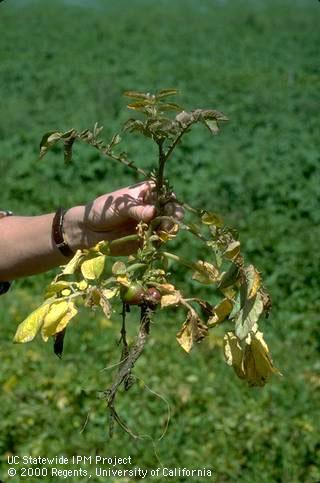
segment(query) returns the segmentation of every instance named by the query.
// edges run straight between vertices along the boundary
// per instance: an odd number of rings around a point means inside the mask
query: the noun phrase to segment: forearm
[[[0,280],[10,280],[43,272],[48,270],[54,267],[68,262],[68,258],[63,255],[56,246],[52,236],[52,224],[54,213],[29,217],[12,216],[1,219],[0,224]],[[64,222],[64,229],[67,241],[74,251],[80,246],[80,239],[81,223],[83,219],[84,207],[75,207],[67,211]]]

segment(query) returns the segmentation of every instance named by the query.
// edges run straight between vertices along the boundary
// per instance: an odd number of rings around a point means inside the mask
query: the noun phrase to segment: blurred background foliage
[[[200,127],[186,138],[167,169],[178,196],[199,207],[211,209],[223,215],[227,223],[239,230],[245,256],[260,268],[273,298],[273,313],[262,325],[276,364],[284,374],[262,389],[250,389],[223,363],[221,334],[217,330],[188,357],[175,342],[175,333],[181,322],[179,315],[169,311],[155,322],[146,352],[137,365],[136,374],[170,402],[172,415],[167,435],[155,448],[163,466],[214,467],[218,482],[319,482],[319,406],[320,369],[319,300],[320,179],[319,170],[319,48],[319,3],[315,1],[189,0],[41,1],[10,0],[0,4],[0,137],[1,207],[25,215],[54,211],[58,205],[69,206],[86,202],[100,194],[136,181],[134,175],[116,163],[101,158],[92,148],[78,145],[75,149],[75,164],[65,168],[59,148],[39,162],[37,147],[44,131],[91,128],[96,121],[105,126],[103,135],[107,141],[129,115],[121,92],[130,89],[148,91],[175,86],[182,92],[178,102],[188,109],[199,107],[221,109],[231,121],[214,140]],[[0,299],[1,331],[1,389],[0,452],[4,469],[7,454],[62,455],[82,454],[131,455],[135,464],[147,468],[160,466],[150,440],[135,441],[118,429],[112,441],[108,440],[106,408],[96,393],[110,384],[111,372],[101,370],[118,359],[119,314],[109,323],[99,314],[82,313],[67,335],[64,359],[54,357],[51,345],[38,340],[30,345],[16,346],[11,343],[17,324],[40,302],[44,286],[52,277],[52,273],[16,281],[10,293]],[[159,438],[166,418],[166,406],[139,383],[117,402],[129,425],[137,432]],[[150,143],[132,135],[125,140],[127,151],[145,167],[151,167],[156,153]],[[195,256],[195,244],[183,239],[175,245],[184,256]],[[189,285],[186,274],[178,271],[175,275],[182,284]]]

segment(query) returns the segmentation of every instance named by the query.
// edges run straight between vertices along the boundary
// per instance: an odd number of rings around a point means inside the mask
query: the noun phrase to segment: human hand
[[[66,213],[65,220],[65,227],[68,226],[68,214],[70,219],[72,213],[81,219],[77,229],[73,230],[72,235],[67,237],[70,245],[72,249],[84,248],[88,248],[95,245],[102,240],[112,241],[136,233],[137,224],[141,221],[149,223],[156,215],[154,183],[150,181],[146,181],[132,186],[126,187],[104,195],[100,196],[83,207],[77,207],[73,208]],[[179,220],[183,219],[183,208],[175,202],[169,202],[165,207],[165,214]],[[137,241],[131,242],[121,244],[121,248],[114,250],[113,255],[126,255],[135,252],[139,245]],[[65,228],[66,233],[68,234],[67,228]],[[71,228],[68,233],[72,232]]]

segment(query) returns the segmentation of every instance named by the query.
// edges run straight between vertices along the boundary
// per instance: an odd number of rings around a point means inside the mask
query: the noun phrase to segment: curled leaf
[[[249,266],[245,268],[245,275],[247,283],[248,290],[248,295],[247,295],[249,299],[254,297],[257,293],[260,287],[261,283],[261,278],[259,273],[255,268],[253,265],[249,265]]]
[[[245,377],[245,374],[243,366],[243,350],[239,340],[233,332],[228,332],[224,337],[224,353],[227,364],[233,367],[238,377],[243,378]]]
[[[58,277],[62,276],[63,275],[70,275],[74,273],[79,267],[84,257],[84,254],[80,251],[82,250],[78,250],[75,254],[73,258],[64,266],[62,271],[59,275]]]
[[[233,306],[233,304],[229,299],[225,298],[218,304],[214,307],[213,311],[213,315],[209,318],[208,322],[208,326],[211,327],[215,326],[221,323],[228,317],[232,310]]]
[[[196,263],[197,269],[194,273],[193,272],[192,279],[204,284],[210,284],[215,283],[218,281],[219,277],[219,272],[215,266],[214,265],[204,261],[200,261]]]
[[[199,342],[208,335],[208,329],[206,325],[202,322],[198,315],[193,309],[188,312],[188,316],[181,329],[176,336],[178,342],[185,351],[189,353],[192,348],[194,343]]]
[[[234,241],[230,243],[223,253],[224,257],[230,260],[234,260],[239,255],[240,251],[240,242],[238,241]]]
[[[223,222],[222,218],[218,215],[214,213],[210,212],[206,212],[202,215],[201,219],[202,223],[208,225],[213,225],[217,227],[219,227],[223,226]]]
[[[50,308],[44,319],[44,322],[41,331],[43,340],[47,341],[49,336],[51,336],[65,329],[69,322],[78,312],[73,301],[59,301],[61,302],[56,302],[50,305]]]
[[[259,318],[263,311],[263,304],[261,295],[258,293],[255,298],[249,299],[246,302],[243,308],[239,312],[235,319],[235,332],[238,338],[242,340],[246,338],[249,333],[257,322]]]
[[[243,364],[246,378],[251,385],[256,386],[264,386],[270,377],[274,374],[279,373],[278,369],[274,367],[269,351],[268,347],[263,338],[262,332],[257,332],[255,333],[251,333],[246,340]]]
[[[177,305],[181,302],[182,298],[181,294],[179,291],[175,291],[175,292],[165,295],[164,294],[161,298],[161,308],[163,308],[172,305]]]

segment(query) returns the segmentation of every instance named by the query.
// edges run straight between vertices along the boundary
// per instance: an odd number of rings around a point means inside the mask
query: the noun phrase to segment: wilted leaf
[[[47,341],[49,336],[53,335],[63,330],[67,325],[71,319],[77,314],[77,310],[75,306],[73,301],[62,301],[58,302],[55,302],[49,306],[51,307],[45,316],[41,331],[43,340]]]
[[[124,96],[135,99],[148,99],[150,98],[150,94],[149,93],[145,93],[134,91],[126,91],[123,93],[123,97]]]
[[[240,251],[240,242],[238,241],[234,241],[230,243],[223,253],[224,257],[230,260],[234,260],[239,255]]]
[[[91,280],[98,279],[101,275],[104,269],[105,262],[106,256],[104,255],[100,255],[100,256],[92,258],[89,259],[84,261],[81,265],[81,271],[84,277],[87,279]]]
[[[258,292],[255,298],[248,299],[244,306],[237,315],[235,319],[235,332],[238,338],[242,340],[246,338],[248,334],[252,329],[254,325],[258,320],[263,311],[263,304],[261,295]]]
[[[176,305],[180,303],[182,298],[181,294],[179,291],[175,291],[175,292],[165,295],[164,294],[161,298],[161,308],[163,308],[172,305]]]
[[[207,326],[203,323],[195,311],[191,310],[188,313],[187,319],[184,323],[181,329],[176,336],[178,342],[185,351],[189,353],[192,348],[194,343],[199,342],[208,335],[208,330]]]
[[[211,327],[215,326],[221,323],[228,317],[232,310],[233,306],[232,302],[228,299],[224,299],[218,304],[213,308],[214,314],[209,318],[208,322],[208,326]]]
[[[44,304],[39,307],[28,316],[18,327],[16,333],[14,337],[14,342],[19,343],[23,343],[31,341],[36,335],[40,329],[43,323],[44,319],[50,308],[50,304]]]
[[[174,88],[170,88],[172,89],[163,89],[159,91],[156,95],[157,98],[159,99],[170,96],[179,94],[178,93],[178,90]]]
[[[249,335],[246,341],[243,364],[246,378],[251,385],[258,386],[263,386],[274,373],[279,373],[279,370],[275,368],[269,353],[268,347],[263,338],[262,332],[258,332],[254,334]]]
[[[210,212],[206,212],[202,215],[201,219],[202,223],[208,225],[213,225],[217,227],[219,227],[223,226],[223,222],[222,218],[218,215],[214,213]]]
[[[214,265],[204,261],[200,261],[196,264],[198,269],[193,273],[192,278],[192,279],[204,284],[209,284],[216,283],[219,277],[219,272],[215,266]]]
[[[230,267],[227,271],[222,274],[221,279],[219,285],[219,289],[225,289],[233,285],[238,281],[240,273],[240,268],[234,263],[232,263]]]
[[[249,266],[245,268],[245,274],[247,283],[248,291],[248,295],[247,295],[249,299],[254,297],[257,293],[260,287],[261,283],[261,278],[259,273],[255,268],[253,265],[249,265]]]
[[[233,367],[238,377],[243,378],[245,377],[243,366],[243,355],[244,353],[239,341],[234,332],[228,332],[224,337],[224,353],[227,364]]]
[[[183,109],[182,107],[175,103],[159,103],[158,106],[159,111],[182,111]]]
[[[64,339],[66,331],[66,328],[65,328],[60,332],[56,333],[54,339],[54,352],[60,359],[62,356],[64,343]]]
[[[208,128],[211,133],[211,134],[215,135],[218,134],[219,130],[218,124],[216,120],[208,119],[204,119],[203,122],[207,128]]]
[[[68,289],[70,286],[72,282],[68,282],[63,280],[59,280],[59,281],[51,283],[47,288],[45,294],[44,298],[49,298],[65,289]]]
[[[127,273],[127,269],[125,263],[121,262],[122,261],[118,261],[114,263],[112,267],[112,271],[113,275],[124,275]]]
[[[107,319],[109,319],[112,313],[112,308],[107,296],[109,294],[105,294],[105,290],[101,290],[101,295],[99,303]]]
[[[63,134],[62,132],[55,131],[51,131],[45,134],[44,134],[41,140],[40,145],[40,158],[43,158],[44,156],[50,148],[60,140]]]
[[[75,256],[64,266],[62,272],[57,276],[59,277],[63,275],[70,275],[74,273],[78,268],[80,264],[84,257],[84,255],[79,249],[75,254]]]

